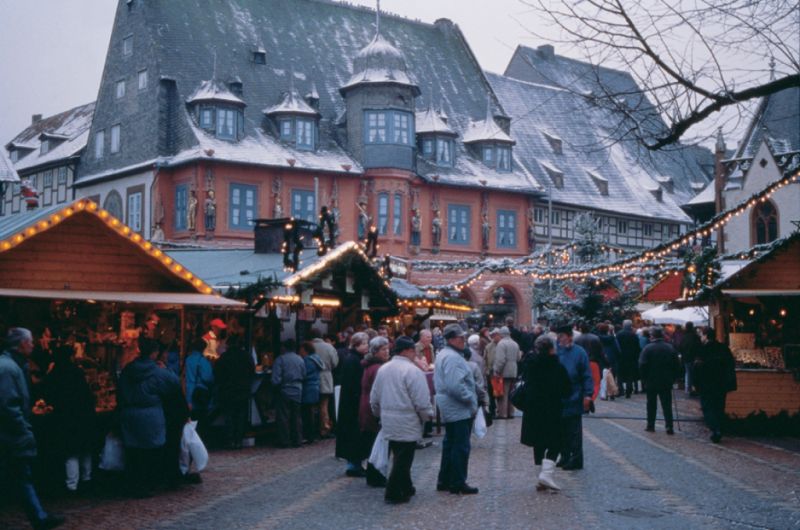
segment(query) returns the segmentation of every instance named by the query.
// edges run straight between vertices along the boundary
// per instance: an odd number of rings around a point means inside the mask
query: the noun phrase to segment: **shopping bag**
[[[473,424],[473,433],[477,438],[481,439],[486,435],[487,431],[487,427],[486,420],[481,407],[478,411]]]
[[[499,375],[494,375],[490,377],[490,381],[492,388],[493,395],[495,398],[502,397],[504,393],[503,377]]]
[[[603,375],[600,382],[600,389],[598,395],[599,399],[603,400],[607,400],[608,394],[606,374],[609,370],[604,368]]]
[[[106,437],[99,464],[99,468],[108,471],[120,471],[124,470],[124,448],[121,440],[116,435],[109,433]]]
[[[606,388],[608,397],[616,397],[619,391],[617,383],[611,370],[607,370],[607,373],[604,374],[604,380],[606,384]]]
[[[372,448],[368,462],[385,477],[388,476],[389,466],[389,440],[385,438],[382,429],[378,434]]]
[[[527,407],[527,387],[526,382],[522,379],[520,379],[515,382],[509,393],[509,399],[514,407],[520,411],[525,412]]]
[[[207,450],[196,430],[197,421],[188,422],[184,425],[180,447],[179,460],[179,466],[182,473],[187,474],[194,462],[194,468],[198,473],[207,467],[209,458]]]

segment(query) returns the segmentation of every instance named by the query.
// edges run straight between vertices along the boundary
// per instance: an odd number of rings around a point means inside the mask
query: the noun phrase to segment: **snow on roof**
[[[583,97],[562,89],[526,82],[487,72],[488,78],[504,107],[512,115],[514,136],[518,143],[514,149],[516,159],[521,161],[538,182],[549,182],[551,178],[547,171],[563,173],[563,188],[552,187],[552,198],[556,203],[579,205],[583,207],[632,215],[683,222],[689,222],[689,217],[679,208],[679,198],[684,195],[664,193],[660,202],[652,193],[660,188],[657,178],[686,178],[686,169],[682,162],[661,154],[647,156],[639,152],[637,146],[630,142],[614,142],[607,146],[609,124],[613,122],[605,109],[591,105]],[[542,131],[558,131],[562,144],[562,153],[556,153]],[[597,181],[606,181],[608,190],[598,188]]]
[[[454,135],[458,135],[438,114],[430,105],[427,110],[422,112],[417,112],[415,116],[415,130],[417,134],[436,133]]]
[[[712,181],[705,186],[704,189],[688,202],[687,205],[713,204],[715,201],[715,195],[714,182]]]
[[[404,55],[378,32],[371,42],[359,52],[353,60],[353,71],[351,77],[341,89],[342,93],[349,89],[362,84],[376,84],[388,83],[404,85],[417,88],[416,82],[410,74],[407,67]]]
[[[245,102],[233,93],[219,81],[215,80],[204,80],[192,94],[186,99],[187,103],[194,103],[204,101],[212,101],[225,102],[245,106]]]
[[[304,100],[296,89],[292,88],[284,95],[280,103],[264,109],[263,112],[269,116],[280,114],[294,114],[314,116],[318,116],[320,114]]]
[[[494,120],[491,108],[491,99],[489,98],[487,105],[486,115],[484,119],[480,121],[471,123],[463,138],[463,143],[468,144],[476,142],[493,141],[515,144],[516,142],[500,128]]]
[[[5,151],[0,151],[0,182],[19,182],[20,180],[18,175],[12,164]]]
[[[800,151],[800,87],[792,87],[763,98],[746,134],[734,158],[749,158],[755,156],[762,140],[766,139],[773,154],[777,156],[789,152]]]
[[[95,106],[93,102],[43,119],[31,125],[17,135],[12,141],[7,144],[5,148],[27,150],[28,154],[20,152],[14,167],[18,172],[25,172],[40,165],[52,163],[75,156],[86,146],[88,139]],[[42,141],[51,139],[62,140],[55,145],[51,145],[48,151],[42,155],[40,148]]]

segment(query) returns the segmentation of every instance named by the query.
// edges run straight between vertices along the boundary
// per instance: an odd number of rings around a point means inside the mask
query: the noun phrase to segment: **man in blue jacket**
[[[472,372],[462,354],[466,344],[466,332],[457,324],[450,324],[445,327],[443,335],[447,345],[436,355],[434,374],[434,382],[436,394],[436,403],[440,411],[442,421],[445,423],[445,435],[442,445],[442,453],[440,469],[437,482],[437,491],[449,490],[452,494],[477,494],[478,488],[467,485],[468,464],[470,451],[470,437],[473,421],[478,409],[476,385]]]
[[[572,391],[569,397],[563,400],[562,417],[562,453],[559,465],[565,470],[578,470],[583,468],[582,415],[589,410],[594,387],[587,352],[580,346],[573,343],[573,330],[571,325],[565,325],[557,328],[558,347],[557,352],[561,364],[566,368],[572,387]]]
[[[24,328],[10,328],[6,340],[6,349],[0,353],[0,457],[6,465],[7,479],[13,481],[15,490],[30,522],[35,529],[55,528],[64,522],[64,518],[46,512],[42,507],[32,481],[31,462],[37,455],[37,446],[30,422],[31,405],[27,373],[27,357],[32,353],[34,345],[31,332]]]

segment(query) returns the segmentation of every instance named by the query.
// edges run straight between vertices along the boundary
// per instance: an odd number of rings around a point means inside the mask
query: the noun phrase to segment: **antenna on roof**
[[[377,0],[376,15],[376,35],[380,34],[380,0]]]

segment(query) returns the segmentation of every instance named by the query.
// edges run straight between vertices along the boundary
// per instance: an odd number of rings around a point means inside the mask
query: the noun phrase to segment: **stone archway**
[[[488,292],[483,304],[480,307],[481,311],[486,315],[487,321],[494,325],[499,326],[503,325],[506,318],[510,316],[514,318],[515,322],[518,320],[518,315],[521,298],[521,295],[516,287],[506,284],[502,284],[495,287]]]

